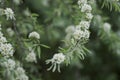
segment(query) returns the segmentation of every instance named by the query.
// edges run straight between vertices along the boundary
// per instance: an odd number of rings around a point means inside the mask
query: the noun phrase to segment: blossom
[[[88,2],[86,1],[88,0],[78,0],[78,3],[79,7],[80,7]]]
[[[80,24],[78,25],[76,25],[75,30],[81,30],[81,28],[82,28]],[[74,32],[75,32],[75,31],[74,30]]]
[[[91,20],[93,17],[94,16],[90,13],[86,13],[86,18],[89,20]]]
[[[81,38],[88,39],[90,35],[90,34],[88,30],[83,30],[85,31],[81,30],[76,30],[73,34],[74,39],[78,40],[83,39]]]
[[[17,69],[15,71],[16,75],[18,75],[18,76],[25,73],[25,70],[21,67],[17,67]]]
[[[16,80],[29,80],[28,76],[24,74],[17,76]]]
[[[8,35],[12,37],[14,35],[14,31],[10,28],[6,28],[8,29],[6,30],[8,34]]]
[[[6,8],[4,11],[5,16],[6,15],[8,21],[10,19],[13,20],[11,19],[15,20],[14,13],[12,9],[10,8]]]
[[[108,23],[104,23],[103,26],[103,28],[105,32],[109,32],[111,28],[111,25]]]
[[[73,33],[73,37],[77,40],[81,39],[83,34],[84,34],[83,31],[79,30],[77,30]]]
[[[35,55],[34,51],[32,51],[25,57],[27,58],[25,58],[27,62],[36,62],[36,53]]]
[[[82,29],[89,29],[90,23],[87,21],[82,21],[78,24],[80,25]]]
[[[28,37],[31,38],[41,39],[40,38],[40,37],[39,33],[38,33],[34,31],[30,33]]]
[[[25,71],[22,67],[18,66],[15,70],[15,72],[16,80],[29,80],[28,76],[25,74]]]
[[[2,63],[1,63],[3,67],[7,68],[9,70],[14,70],[15,66],[15,61],[11,59],[7,59],[7,60]]]
[[[84,32],[84,36],[87,40],[90,36],[90,32],[87,30],[85,30]]]
[[[92,8],[89,4],[84,4],[81,8],[81,12],[91,12]]]
[[[4,44],[0,44],[0,51],[2,55],[6,57],[13,56],[14,52],[14,50],[11,44],[10,43],[6,43]]]
[[[56,68],[58,69],[59,72],[60,72],[60,64],[64,62],[65,59],[65,55],[63,53],[57,53],[57,54],[54,54],[53,58],[52,59],[46,60],[46,62],[47,64],[52,63],[51,67],[47,69],[50,70],[52,69],[53,72],[56,70]],[[53,69],[52,68],[53,68]]]
[[[2,35],[0,31],[0,36],[1,36],[0,39],[0,44],[5,43],[7,42],[6,38],[2,36],[1,35]]]
[[[53,57],[53,61],[57,63],[57,64],[61,64],[65,59],[65,55],[64,57],[63,53],[57,53],[59,54],[55,54]]]
[[[65,31],[67,32],[65,33],[73,33],[75,29],[75,26],[71,25],[67,27]]]
[[[82,30],[89,29],[90,23],[87,21],[82,21],[77,25],[76,26],[76,30]]]

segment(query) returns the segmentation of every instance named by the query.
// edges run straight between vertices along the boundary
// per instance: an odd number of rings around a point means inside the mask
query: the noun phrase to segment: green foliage
[[[110,11],[115,10],[116,11],[120,11],[120,5],[119,0],[103,0],[102,4],[102,8],[107,7]]]

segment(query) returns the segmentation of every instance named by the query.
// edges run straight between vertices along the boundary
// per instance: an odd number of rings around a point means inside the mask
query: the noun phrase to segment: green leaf
[[[32,13],[33,18],[34,17],[38,17],[39,15],[35,13]]]
[[[82,48],[84,48],[82,49],[89,53],[92,53],[90,50],[83,46]]]
[[[114,8],[115,11],[120,11],[120,5],[118,1],[108,0],[104,0],[102,4],[102,8],[105,7],[107,7],[111,12]]]
[[[39,59],[41,56],[41,50],[40,46],[37,46],[37,52]]]
[[[50,47],[46,45],[42,44],[39,45],[45,48],[49,48],[50,50]]]

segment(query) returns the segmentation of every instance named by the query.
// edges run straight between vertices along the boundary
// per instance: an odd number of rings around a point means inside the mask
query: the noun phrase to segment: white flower
[[[29,80],[28,76],[24,74],[17,76],[16,80]]]
[[[84,33],[82,30],[77,30],[73,33],[73,37],[77,40],[81,39],[83,37]]]
[[[110,29],[111,29],[111,25],[108,23],[104,23],[103,26],[104,31],[109,33]]]
[[[14,35],[14,31],[10,28],[6,28],[8,29],[6,30],[8,34],[8,35],[12,37]]]
[[[2,66],[8,69],[9,70],[14,70],[15,66],[15,61],[11,59],[8,59],[8,60],[2,63]]]
[[[81,9],[81,12],[91,12],[92,8],[90,5],[86,4],[84,4]]]
[[[47,64],[52,63],[51,67],[48,70],[51,70],[52,69],[53,72],[56,70],[56,68],[58,69],[59,72],[60,72],[60,64],[63,63],[65,59],[65,55],[63,53],[57,53],[57,54],[54,54],[53,58],[49,60],[46,60],[46,62]],[[53,69],[52,68],[53,68]]]
[[[78,0],[78,5],[80,6],[87,3],[87,0]]]
[[[79,40],[83,38],[86,39],[88,39],[90,35],[90,32],[87,30],[77,30],[73,33],[73,37],[77,40]]]
[[[94,16],[90,13],[86,13],[86,18],[89,20],[91,20],[93,17]]]
[[[27,62],[36,62],[36,53],[35,55],[34,51],[32,51],[25,57],[27,58],[25,58]]]
[[[52,61],[57,63],[58,64],[62,64],[60,63],[64,62],[65,58],[65,54],[64,56],[63,53],[57,53],[59,54],[55,54],[52,59],[54,60]]]
[[[0,37],[0,44],[8,42],[7,41],[5,37]],[[1,35],[1,34],[0,33],[0,35]]]
[[[77,24],[75,30],[81,30],[81,25],[79,24],[78,26]]]
[[[31,38],[41,39],[40,38],[40,37],[39,33],[38,33],[34,31],[30,33],[28,37]]]
[[[6,8],[4,11],[5,14],[7,18],[8,21],[10,19],[13,20],[11,19],[15,20],[14,13],[12,9],[10,8]]]
[[[90,23],[87,21],[81,21],[79,25],[80,25],[82,29],[89,29]]]
[[[9,44],[6,43],[4,44],[0,44],[0,51],[2,55],[7,57],[12,56],[13,56],[14,52],[14,50],[11,44],[7,43]]]
[[[75,29],[76,28],[72,25],[71,25],[67,27],[65,31],[67,32],[65,33],[73,33]]]
[[[19,65],[15,71],[16,79],[17,80],[29,80],[28,76],[25,74],[25,70],[21,67]]]
[[[10,44],[4,43],[6,44],[0,44],[0,51],[2,55],[7,57],[12,56],[13,56],[14,52],[12,45]]]
[[[84,32],[84,36],[87,40],[90,36],[90,32],[87,30],[85,30]]]
[[[15,72],[17,76],[21,75],[25,73],[25,70],[21,67],[17,67],[17,70],[16,68]]]
[[[87,21],[82,21],[78,24],[80,25],[76,25],[76,30],[82,30],[89,29],[90,23]]]

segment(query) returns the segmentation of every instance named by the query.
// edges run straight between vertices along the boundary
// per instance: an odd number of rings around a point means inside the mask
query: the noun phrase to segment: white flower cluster
[[[74,26],[70,26],[66,28],[66,32],[67,34],[65,40],[66,45],[68,48],[68,52],[66,53],[70,56],[66,56],[66,61],[69,65],[71,58],[72,55],[73,57],[73,53],[76,51],[77,53],[77,49],[83,49],[79,47],[75,47],[78,46],[80,45],[80,47],[82,43],[82,45],[85,44],[87,42],[90,36],[89,28],[90,26],[91,21],[93,17],[92,12],[91,14],[92,9],[91,5],[89,5],[87,0],[78,0],[78,4],[80,11],[80,12],[82,16],[81,20],[78,25]],[[83,53],[79,51],[78,53],[78,55],[79,53],[83,60],[84,56],[84,53]],[[80,50],[83,51],[85,50]],[[72,49],[71,47],[72,45]]]
[[[103,30],[108,33],[109,33],[111,29],[111,25],[108,23],[104,23],[103,26]]]
[[[91,20],[93,17],[94,16],[90,13],[86,13],[86,19]]]
[[[7,57],[12,56],[13,56],[14,52],[12,45],[9,43],[3,43],[5,44],[0,44],[0,51],[2,55]]]
[[[17,69],[15,71],[16,76],[16,80],[29,80],[28,76],[25,74],[25,70],[21,67],[17,67]]]
[[[5,68],[9,70],[14,70],[15,66],[15,61],[11,59],[7,59],[2,63],[0,64]]]
[[[6,38],[4,37],[1,31],[1,24],[0,27],[0,52],[3,57],[1,58],[3,58],[3,62],[0,63],[2,67],[7,68],[5,69],[9,71],[14,70],[16,74],[16,80],[28,80],[28,77],[25,73],[24,69],[21,67],[17,67],[17,69],[15,69],[17,64],[16,63],[13,59],[10,59],[10,57],[12,57],[14,53],[14,50],[11,44],[7,42]]]
[[[2,35],[4,34],[0,32],[0,44],[5,43],[7,42],[6,38]]]
[[[78,0],[78,3],[80,10],[81,8],[81,12],[85,14],[85,18],[88,20],[83,20],[77,25],[75,30],[73,34],[74,39],[78,40],[82,40],[80,41],[84,40],[88,40],[90,35],[90,32],[88,30],[90,26],[91,18],[92,20],[93,16],[91,13],[92,8],[87,2],[87,0]]]
[[[63,53],[57,53],[57,54],[54,54],[53,58],[52,59],[46,60],[46,62],[47,64],[52,63],[51,67],[47,69],[50,70],[52,69],[53,72],[56,70],[56,68],[58,69],[59,72],[60,72],[60,64],[64,62],[65,59],[65,55]],[[53,69],[52,68],[53,68]]]
[[[38,33],[35,31],[34,31],[30,33],[28,37],[31,38],[40,39],[40,37],[39,33]]]
[[[2,31],[1,33],[2,28],[1,30],[1,24],[0,27],[0,52],[1,56],[4,56],[2,57],[4,60],[1,64],[2,66],[8,70],[14,70],[15,66],[15,61],[12,59],[9,58],[12,57],[14,53],[14,50],[11,44],[7,42],[6,38],[4,37]]]
[[[27,62],[36,62],[37,60],[36,59],[36,55],[33,50],[25,57],[27,58],[25,58]]]
[[[57,53],[59,54],[55,54],[52,59],[53,63],[61,64],[65,59],[65,55],[62,54],[64,53]]]
[[[32,48],[30,46],[29,49],[30,53],[28,53],[25,59],[27,62],[37,62],[36,55],[36,54]],[[39,40],[40,38],[40,36],[38,32],[34,31],[32,32],[28,35],[28,38],[32,39],[36,39]]]
[[[90,20],[94,17],[93,16],[91,13],[92,9],[91,4],[90,6],[87,2],[87,0],[78,0],[78,4],[80,9],[82,10],[80,11],[86,14],[86,19]]]
[[[15,19],[14,15],[15,17],[13,10],[10,8],[6,8],[4,11],[5,16],[6,14],[7,20],[12,19],[10,20],[15,20]]]
[[[81,30],[76,30],[73,34],[73,35],[76,40],[78,40],[82,39],[80,40],[84,39],[85,40],[89,39],[90,33],[88,30],[83,31]]]
[[[83,5],[84,4],[88,3],[87,2],[87,0],[78,0],[78,4],[80,9]]]
[[[83,4],[83,6],[81,8],[81,12],[91,12],[92,9],[90,5],[88,4]]]
[[[7,28],[7,30],[6,30],[9,36],[11,37],[15,34],[12,28]]]
[[[14,50],[11,44],[9,43],[7,43],[7,41],[5,37],[4,37],[2,32],[1,31],[0,29],[0,51],[1,55],[5,57],[9,57],[13,56],[14,52]]]
[[[74,31],[73,36],[76,40],[84,39],[85,40],[89,38],[90,34],[91,33],[87,30],[89,29],[90,23],[86,21],[81,21],[79,25],[76,26],[76,30]]]

